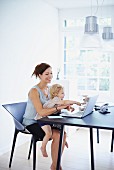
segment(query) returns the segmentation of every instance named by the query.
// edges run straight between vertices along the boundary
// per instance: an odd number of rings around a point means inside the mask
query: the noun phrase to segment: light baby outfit
[[[57,103],[61,101],[62,100],[58,97],[54,97],[54,98],[49,100],[44,103],[46,104],[43,104],[43,108],[53,108]],[[37,114],[34,119],[37,120],[41,118],[43,118]],[[57,113],[56,111],[55,113]]]

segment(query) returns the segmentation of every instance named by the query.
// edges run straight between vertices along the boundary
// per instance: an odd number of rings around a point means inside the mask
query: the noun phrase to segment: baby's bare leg
[[[48,142],[52,135],[51,126],[49,125],[45,125],[41,127],[44,131],[45,133],[45,135],[42,142],[41,150],[42,154],[44,157],[48,157],[47,151],[46,150],[46,146]]]

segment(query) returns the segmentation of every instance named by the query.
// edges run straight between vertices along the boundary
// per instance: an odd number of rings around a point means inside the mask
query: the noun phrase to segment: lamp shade
[[[88,16],[86,17],[85,30],[85,34],[95,34],[99,32],[98,27],[97,21],[97,17],[95,16]]]
[[[104,27],[103,30],[102,36],[103,42],[102,40],[103,47],[103,51],[105,51],[114,52],[114,34],[112,32],[112,27],[106,26],[108,27]]]
[[[112,27],[104,27],[103,30],[102,36],[103,40],[110,40],[114,39],[114,34],[112,32]]]

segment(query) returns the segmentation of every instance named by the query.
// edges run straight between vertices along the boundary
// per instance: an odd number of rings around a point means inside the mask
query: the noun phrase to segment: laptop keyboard
[[[81,115],[85,112],[81,111],[78,111],[80,112],[72,113],[74,115]]]
[[[68,116],[72,117],[76,116],[77,117],[81,117],[82,116],[84,112],[83,111],[79,111],[75,112],[76,111],[72,112],[63,112],[59,115],[64,116]]]

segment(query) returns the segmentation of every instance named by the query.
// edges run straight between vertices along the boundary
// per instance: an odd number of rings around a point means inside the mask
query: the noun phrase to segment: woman
[[[57,106],[53,108],[43,108],[43,104],[48,100],[49,100],[49,88],[48,83],[50,83],[52,79],[53,75],[52,73],[52,69],[50,65],[45,63],[41,63],[35,67],[35,69],[32,75],[35,75],[37,79],[38,77],[40,80],[38,84],[31,88],[28,94],[28,100],[24,116],[23,117],[23,123],[26,127],[28,129],[36,135],[39,133],[38,128],[39,130],[39,125],[37,120],[33,119],[36,115],[37,114],[42,117],[50,115],[58,111],[67,107],[68,106]],[[58,151],[59,143],[60,133],[59,129],[52,127],[52,135],[51,140],[52,138],[51,151],[51,155],[52,159],[51,170],[56,170],[57,159],[58,155]],[[63,145],[63,150],[66,142],[66,134],[64,134]],[[60,170],[62,170],[62,168],[60,165]],[[45,136],[45,133],[44,134]]]

